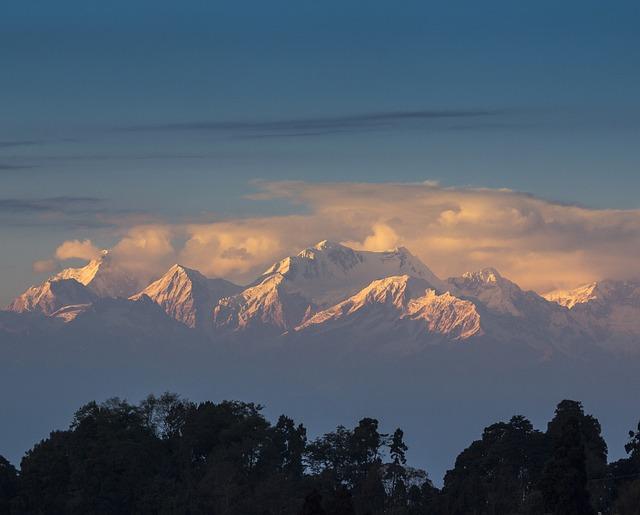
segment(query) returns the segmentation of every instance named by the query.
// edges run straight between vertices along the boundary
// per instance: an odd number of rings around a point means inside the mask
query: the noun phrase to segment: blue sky
[[[121,219],[157,217],[167,220],[273,214],[296,209],[279,201],[257,202],[246,199],[254,179],[371,182],[436,180],[446,186],[506,187],[547,198],[601,208],[638,208],[639,187],[640,83],[640,5],[636,2],[422,2],[247,1],[229,2],[191,1],[31,2],[5,0],[0,18],[0,107],[0,242],[0,300],[2,304],[34,280],[31,262],[47,257],[65,239],[90,237],[101,245],[113,244]],[[77,223],[83,211],[110,220],[102,225]],[[77,217],[72,224],[60,212],[71,208]]]

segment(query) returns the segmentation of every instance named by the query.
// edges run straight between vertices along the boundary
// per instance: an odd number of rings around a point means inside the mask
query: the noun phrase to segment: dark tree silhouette
[[[389,446],[389,455],[392,461],[388,466],[386,472],[385,477],[389,482],[389,505],[393,507],[401,507],[405,506],[407,502],[406,475],[405,467],[406,463],[406,452],[408,448],[404,442],[404,432],[398,427],[392,435]]]
[[[616,499],[614,503],[615,508],[614,512],[623,515],[638,515],[640,512],[640,421],[635,430],[629,431],[629,440],[625,447],[628,457],[617,461],[613,463],[609,466],[609,470],[611,497]]]
[[[11,504],[17,493],[18,485],[18,481],[17,472],[14,466],[10,463],[2,456],[0,456],[0,513],[9,513]]]
[[[344,487],[340,487],[336,492],[329,505],[327,512],[332,515],[356,515],[352,495],[348,489]]]
[[[541,488],[544,498],[546,510],[550,513],[558,515],[588,515],[593,513],[587,488],[587,473],[585,448],[580,435],[580,426],[578,420],[572,417],[567,419],[558,427],[554,436],[553,454],[545,469],[541,484]]]
[[[322,497],[317,490],[314,490],[306,496],[304,500],[304,503],[300,512],[299,515],[325,515],[326,513],[322,506]]]
[[[499,423],[491,425],[484,430],[481,440],[475,442],[458,456],[454,469],[446,474],[442,497],[442,507],[448,513],[517,513],[533,502],[532,496],[547,456],[547,444],[544,434],[535,430],[529,421],[523,417],[515,416],[507,423]]]
[[[601,426],[597,419],[590,415],[585,415],[581,402],[570,400],[563,400],[557,406],[554,417],[548,424],[547,433],[552,440],[558,439],[566,423],[572,419],[578,426],[578,437],[584,448],[586,463],[587,485],[593,510],[597,512],[605,510],[609,500],[609,494],[605,478],[607,474],[607,445],[601,435]]]
[[[67,431],[55,431],[25,454],[19,472],[0,456],[0,514],[110,514],[114,513],[216,515],[535,515],[539,514],[588,515],[596,510],[623,515],[637,514],[640,503],[640,426],[630,433],[627,458],[606,465],[607,450],[596,418],[585,414],[579,401],[561,401],[546,433],[539,432],[522,416],[487,426],[482,435],[457,457],[454,468],[446,473],[443,490],[435,488],[425,472],[407,466],[407,447],[400,427],[390,436],[380,432],[378,420],[364,417],[352,430],[342,426],[308,443],[305,426],[282,414],[273,426],[262,414],[260,405],[233,401],[193,403],[168,393],[158,397],[150,396],[136,406],[116,398],[100,404],[92,402],[80,407]]]
[[[615,513],[621,515],[636,515],[640,514],[640,479],[636,479],[636,480],[628,482],[624,488],[621,491],[620,495],[615,504]]]

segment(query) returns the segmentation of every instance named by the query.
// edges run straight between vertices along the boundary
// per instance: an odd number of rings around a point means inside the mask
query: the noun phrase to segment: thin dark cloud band
[[[69,229],[113,229],[158,221],[156,217],[143,210],[130,209],[113,206],[108,199],[89,196],[56,196],[37,198],[0,198],[0,224],[7,227],[37,228],[50,227]]]
[[[14,171],[26,169],[35,168],[35,166],[29,165],[21,165],[4,163],[0,163],[0,171]]]
[[[94,197],[85,197],[60,196],[56,197],[28,199],[20,198],[0,198],[0,212],[9,213],[32,213],[55,212],[76,212],[80,211],[89,212],[94,212],[105,203],[105,199]]]
[[[274,120],[216,121],[198,121],[141,125],[122,127],[117,128],[118,131],[140,132],[153,131],[213,131],[246,134],[252,137],[257,137],[263,135],[270,135],[286,137],[297,136],[320,136],[328,133],[343,132],[350,132],[378,128],[391,127],[406,123],[446,119],[468,119],[503,116],[514,112],[509,109],[463,109],[459,110],[421,110],[376,112],[337,116],[297,118]]]
[[[9,140],[1,141],[0,139],[0,149],[7,148],[21,147],[30,146],[34,146],[43,144],[45,142],[42,140]]]

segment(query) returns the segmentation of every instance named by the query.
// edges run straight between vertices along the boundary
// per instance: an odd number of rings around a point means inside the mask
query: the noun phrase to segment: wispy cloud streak
[[[447,109],[443,110],[407,110],[387,111],[320,117],[308,117],[273,120],[215,121],[197,121],[140,125],[121,127],[117,131],[140,132],[165,131],[190,131],[227,133],[242,137],[301,137],[320,136],[348,132],[356,132],[379,129],[396,128],[413,124],[455,119],[470,120],[505,116],[516,111],[510,109]]]
[[[0,149],[9,148],[20,147],[41,145],[46,142],[43,140],[6,140],[4,141],[0,140]]]
[[[14,171],[34,168],[34,166],[32,165],[22,165],[16,164],[0,163],[0,171]]]
[[[105,199],[94,197],[89,197],[57,196],[59,197],[37,198],[33,199],[25,198],[0,198],[0,212],[6,212],[13,213],[17,212],[26,213],[59,212],[92,212],[96,210],[96,207],[104,204]]]
[[[57,196],[41,198],[0,198],[0,224],[15,227],[49,227],[73,229],[81,228],[88,229],[98,229],[105,228],[116,229],[124,226],[129,227],[138,223],[148,223],[156,219],[144,211],[117,208],[113,207],[107,199],[87,196]]]

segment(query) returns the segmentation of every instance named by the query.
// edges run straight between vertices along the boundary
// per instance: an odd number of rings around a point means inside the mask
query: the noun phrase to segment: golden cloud
[[[58,260],[79,259],[89,261],[99,256],[100,251],[90,240],[86,239],[82,241],[74,240],[66,241],[59,246],[58,247],[55,252],[55,256]]]
[[[432,182],[412,184],[332,183],[287,182],[259,183],[260,192],[250,198],[282,200],[304,208],[305,214],[234,219],[202,224],[148,225],[134,227],[114,248],[114,255],[131,268],[160,272],[173,261],[198,269],[210,276],[222,276],[241,282],[249,281],[275,261],[323,239],[338,240],[361,249],[380,250],[402,245],[407,247],[443,278],[487,266],[493,266],[522,286],[542,292],[558,287],[567,287],[606,277],[622,278],[640,274],[640,210],[593,209],[553,202],[511,190],[474,188],[446,188]]]

